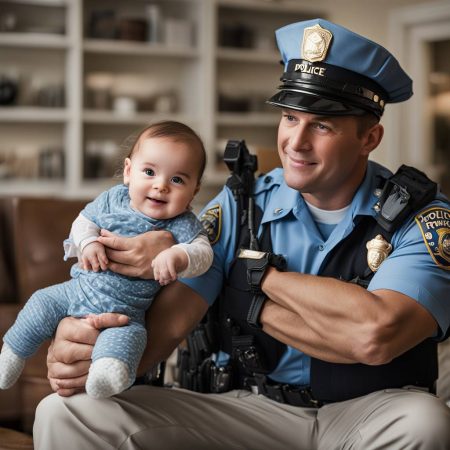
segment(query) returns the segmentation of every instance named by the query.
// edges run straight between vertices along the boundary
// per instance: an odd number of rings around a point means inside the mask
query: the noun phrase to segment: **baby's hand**
[[[93,241],[85,246],[82,252],[81,259],[82,266],[84,270],[91,270],[97,272],[101,270],[105,271],[109,262],[105,252],[104,245],[96,241]]]
[[[152,266],[155,280],[159,281],[160,285],[164,286],[177,279],[177,273],[186,269],[189,262],[188,257],[185,251],[176,247],[172,247],[159,253],[153,261]]]

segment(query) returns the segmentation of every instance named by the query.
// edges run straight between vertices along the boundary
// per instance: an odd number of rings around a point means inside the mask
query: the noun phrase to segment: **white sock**
[[[125,390],[132,384],[129,375],[129,370],[127,364],[115,358],[105,357],[99,359],[92,364],[89,370],[89,374],[86,383],[86,391],[89,396],[96,398],[105,398],[119,393]]]
[[[0,389],[8,389],[16,382],[20,375],[24,367],[25,363],[25,359],[22,358],[15,354],[11,348],[8,344],[4,343],[0,355]]]

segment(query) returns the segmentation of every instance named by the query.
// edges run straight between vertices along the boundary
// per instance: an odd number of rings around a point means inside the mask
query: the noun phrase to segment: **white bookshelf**
[[[250,126],[253,127],[261,127],[272,126],[278,123],[280,117],[280,113],[265,113],[250,112],[246,113],[221,113],[217,115],[216,122],[218,126],[246,127]]]
[[[83,49],[85,53],[109,54],[116,55],[124,55],[128,56],[132,55],[146,57],[180,58],[186,59],[200,57],[199,53],[197,49],[187,45],[171,45],[171,46],[155,43],[133,42],[92,39],[85,39],[83,42]]]
[[[242,138],[251,146],[275,147],[275,137],[279,113],[264,106],[264,100],[276,90],[281,72],[278,53],[273,38],[273,31],[280,26],[315,15],[314,6],[293,0],[130,0],[126,2],[114,0],[0,0],[0,11],[10,11],[19,18],[16,29],[0,32],[0,75],[16,77],[20,84],[62,84],[64,91],[64,104],[54,107],[37,105],[20,95],[15,105],[0,106],[0,192],[8,194],[48,195],[91,198],[116,181],[103,173],[92,177],[89,160],[95,149],[95,143],[115,143],[118,149],[127,135],[151,122],[168,119],[184,122],[194,128],[204,140],[208,153],[208,164],[203,185],[217,187],[224,182],[227,175],[217,164],[224,140]],[[182,21],[191,29],[192,39],[176,40],[168,37],[146,42],[93,37],[89,31],[93,14],[112,10],[117,19],[145,18],[147,4],[156,5],[161,18],[158,27],[171,21],[174,28]],[[4,177],[5,159],[14,157],[28,161],[38,157],[45,148],[61,148],[62,173],[56,180],[25,175]],[[248,46],[221,45],[220,35],[222,27],[242,23],[253,36],[255,45]],[[145,106],[145,98],[136,98],[137,110],[128,114],[113,109],[115,98],[122,96],[136,96],[137,91],[148,96],[164,94],[166,103],[154,101],[153,106]],[[110,98],[107,107],[92,106],[92,86],[102,77],[109,84]],[[247,107],[223,108],[218,99],[228,95],[233,99],[247,97],[251,105]],[[22,29],[21,19],[28,24],[28,29]],[[176,105],[168,108],[171,99]]]
[[[60,123],[64,124],[68,119],[69,114],[66,108],[50,108],[34,107],[0,107],[0,123],[4,123],[8,122],[15,123],[19,122],[24,123]]]
[[[218,47],[216,54],[217,59],[220,60],[236,63],[260,63],[272,65],[279,59],[279,54],[276,50],[271,50],[267,51],[250,49],[251,50],[239,49],[222,48]]]
[[[2,46],[7,47],[30,48],[53,49],[66,49],[69,47],[69,43],[66,37],[62,36],[42,33],[0,33],[0,41]]]

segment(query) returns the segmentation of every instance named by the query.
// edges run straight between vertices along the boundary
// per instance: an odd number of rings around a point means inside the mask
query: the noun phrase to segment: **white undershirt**
[[[315,222],[320,223],[331,225],[335,225],[342,221],[350,207],[350,204],[341,209],[335,210],[327,210],[321,209],[305,201]]]
[[[316,207],[307,202],[306,202],[310,212],[316,224],[316,226],[322,236],[323,240],[327,241],[337,224],[342,221],[347,212],[350,207],[350,205],[338,210],[324,210]]]

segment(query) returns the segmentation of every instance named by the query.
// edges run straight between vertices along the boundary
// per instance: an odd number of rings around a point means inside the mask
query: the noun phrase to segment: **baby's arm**
[[[206,272],[212,264],[213,258],[213,251],[206,235],[200,234],[189,244],[183,243],[174,245],[170,248],[159,253],[152,263],[155,280],[159,281],[161,285],[165,285],[175,280],[179,277],[189,278],[198,276]]]
[[[89,270],[98,271],[99,269],[106,270],[108,262],[103,244],[96,241],[100,233],[100,228],[94,223],[80,213],[73,223],[70,234],[69,239],[65,241],[64,245],[65,253],[65,259],[72,257],[78,257],[82,265],[84,270]]]

